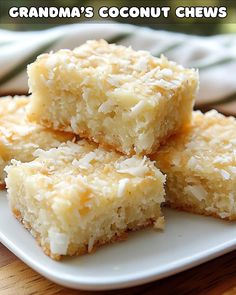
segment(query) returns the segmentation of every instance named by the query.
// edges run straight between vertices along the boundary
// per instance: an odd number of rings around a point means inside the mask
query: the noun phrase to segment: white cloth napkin
[[[40,53],[55,51],[62,48],[67,48],[71,49],[81,44],[90,39],[98,39],[102,38],[110,42],[131,46],[135,49],[149,50],[153,55],[158,56],[162,53],[170,59],[175,61],[187,67],[199,68],[200,76],[200,89],[197,101],[197,105],[204,105],[228,102],[235,102],[236,96],[236,34],[220,35],[209,37],[204,37],[154,30],[146,28],[129,25],[113,23],[85,23],[61,26],[46,30],[41,31],[23,32],[16,32],[0,30],[0,94],[12,93],[27,93],[28,91],[26,68],[29,63],[33,62]]]

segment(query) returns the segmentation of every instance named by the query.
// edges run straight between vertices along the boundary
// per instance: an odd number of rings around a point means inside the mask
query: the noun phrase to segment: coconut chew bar
[[[135,51],[130,48],[109,44],[103,40],[98,41],[90,41],[72,51],[68,50],[61,50],[55,53],[40,55],[35,62],[28,66],[29,86],[32,93],[32,100],[28,115],[29,119],[47,127],[57,130],[71,131],[83,138],[88,138],[105,146],[110,147],[126,154],[149,154],[154,152],[161,142],[165,141],[167,137],[176,132],[191,119],[193,103],[198,85],[198,74],[193,70],[184,68],[176,63],[169,61],[164,57],[156,58],[144,51]]]
[[[11,159],[16,159],[25,162],[30,161],[34,159],[33,153],[37,148],[49,149],[60,145],[61,142],[71,140],[75,137],[70,133],[61,132],[50,130],[38,125],[30,123],[26,120],[26,108],[31,98],[24,96],[9,97],[11,96],[0,98],[0,184],[1,188],[4,188],[4,180],[5,176],[4,169]]]
[[[153,158],[161,171],[167,175],[166,198],[170,206],[179,209],[205,215],[210,215],[229,220],[236,220],[236,121],[234,117],[225,117],[214,110],[204,114],[198,111],[194,112],[192,126],[190,126],[183,132],[177,136],[173,136],[160,150]]]
[[[7,167],[8,176],[6,180],[10,205],[15,215],[30,231],[37,240],[47,255],[54,259],[58,259],[63,255],[79,255],[91,251],[97,246],[124,238],[124,234],[130,230],[135,230],[153,224],[157,228],[162,228],[164,224],[164,218],[159,207],[164,200],[164,187],[165,177],[149,159],[136,156],[129,158],[114,152],[110,152],[82,140],[77,143],[69,142],[49,151],[39,150],[34,154],[38,156],[33,162],[23,163],[13,160],[12,165]]]

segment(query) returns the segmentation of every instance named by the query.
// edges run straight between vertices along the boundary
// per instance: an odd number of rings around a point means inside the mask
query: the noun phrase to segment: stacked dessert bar
[[[2,172],[12,158],[11,164],[5,168],[9,202],[14,214],[32,234],[37,240],[47,255],[54,259],[59,259],[64,255],[78,255],[93,251],[97,246],[124,238],[128,232],[151,225],[158,229],[164,229],[164,218],[161,211],[161,205],[167,203],[172,207],[207,215],[212,215],[228,219],[236,219],[235,205],[236,181],[236,123],[234,118],[227,118],[214,111],[204,114],[192,110],[198,87],[198,73],[192,69],[186,69],[162,56],[157,58],[144,51],[137,51],[100,40],[88,42],[72,51],[64,50],[39,56],[35,62],[28,67],[31,98],[7,98],[13,106],[0,114],[6,122],[14,115],[14,125],[6,124],[6,129],[1,135]],[[17,142],[22,153],[15,149],[15,143],[5,135],[12,132],[17,134]],[[27,110],[21,107],[22,116],[18,116],[18,101],[27,99]],[[6,147],[11,151],[5,154]]]

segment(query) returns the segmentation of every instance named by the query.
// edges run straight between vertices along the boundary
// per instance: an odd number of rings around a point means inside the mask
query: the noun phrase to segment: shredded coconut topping
[[[189,186],[185,187],[184,191],[193,195],[195,197],[200,201],[204,200],[206,198],[207,194],[207,193],[203,187],[199,185],[192,185],[194,186]]]
[[[129,174],[135,176],[142,177],[147,173],[149,169],[147,165],[146,165],[144,161],[140,162],[134,155],[133,157],[125,160],[117,165],[117,172],[120,173],[124,173]]]
[[[120,180],[119,181],[117,196],[120,197],[122,197],[125,191],[126,186],[129,182],[129,179],[125,178],[124,178]]]
[[[69,237],[65,234],[58,232],[57,231],[55,228],[51,228],[50,230],[49,228],[49,234],[50,248],[52,253],[55,254],[65,255],[67,252],[67,250],[69,242]]]

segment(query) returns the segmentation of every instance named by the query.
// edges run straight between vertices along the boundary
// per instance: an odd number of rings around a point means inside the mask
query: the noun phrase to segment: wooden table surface
[[[43,295],[50,295],[54,294],[59,295],[70,295],[74,294],[85,295],[96,294],[94,295],[107,294],[117,295],[140,294],[152,295],[156,294],[160,295],[164,294],[173,295],[197,294],[208,295],[231,295],[236,294],[236,251],[230,253],[194,268],[162,280],[133,288],[114,291],[100,292],[94,292],[78,291],[65,288],[55,284],[44,278],[28,267],[2,245],[0,243],[0,295],[28,295],[32,294]]]

